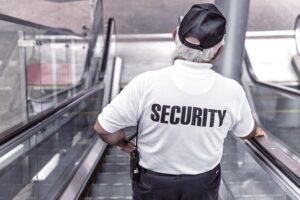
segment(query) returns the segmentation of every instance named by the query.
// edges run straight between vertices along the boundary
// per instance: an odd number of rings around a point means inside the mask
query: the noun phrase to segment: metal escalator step
[[[104,162],[109,163],[121,163],[119,162],[125,163],[129,162],[129,156],[127,155],[109,155],[105,156]]]
[[[271,181],[266,181],[262,182],[258,181],[252,181],[250,180],[246,182],[240,182],[240,184],[236,182],[234,183],[227,183],[228,186],[234,195],[234,196],[238,198],[251,197],[255,199],[263,197],[268,197],[268,199],[272,199],[273,196],[278,197],[283,196],[283,194],[281,188],[275,183]]]
[[[129,155],[125,152],[117,148],[109,148],[108,151],[107,155],[120,155],[127,156]]]
[[[232,183],[236,182],[241,183],[239,182],[256,181],[265,181],[270,179],[270,177],[263,171],[243,171],[225,172],[223,170],[222,175],[222,176],[226,181],[226,183]]]
[[[24,184],[5,184],[1,183],[0,186],[0,199],[12,199],[14,195],[18,193],[24,186]]]
[[[238,147],[236,145],[230,146],[225,146],[226,145],[228,145],[224,143],[224,144],[225,148],[224,146],[223,156],[224,155],[230,154],[238,152]]]
[[[128,163],[103,163],[100,168],[100,172],[129,172],[130,167]]]
[[[238,152],[234,153],[228,153],[223,155],[222,157],[222,161],[241,161],[246,162],[250,160],[252,159],[250,158],[252,158],[250,154],[241,153],[237,153]]]
[[[116,183],[121,184],[130,184],[131,182],[131,181],[130,177],[128,173],[119,174],[115,173],[116,174],[104,173],[98,173],[97,178],[97,183],[101,183],[112,184]]]
[[[99,197],[110,197],[108,198],[115,197],[125,197],[132,196],[132,189],[131,184],[122,184],[118,185],[114,184],[93,184],[91,188],[91,196],[94,197],[94,196]]]
[[[119,196],[121,197],[113,196],[115,197],[86,197],[85,200],[130,200],[133,198],[130,196],[125,196],[127,197],[123,196]]]
[[[28,199],[28,200],[35,199],[39,199],[37,198],[44,199],[47,195],[47,193],[53,185],[49,184],[42,184],[30,183],[25,185],[23,184],[21,189],[11,194],[12,196],[9,198],[5,198],[8,199],[21,200]],[[15,185],[9,185],[9,187],[15,189]],[[2,189],[2,186],[1,187]]]
[[[271,196],[267,195],[257,196],[254,197],[250,195],[251,196],[247,196],[235,198],[235,200],[287,200],[288,197],[280,195],[276,196],[276,195]]]
[[[221,167],[223,172],[230,172],[234,173],[237,172],[250,171],[258,167],[258,164],[254,161],[243,162],[221,161]]]

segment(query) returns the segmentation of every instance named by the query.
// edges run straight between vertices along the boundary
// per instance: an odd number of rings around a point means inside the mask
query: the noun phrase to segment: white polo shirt
[[[140,153],[140,166],[157,172],[171,174],[199,174],[210,170],[220,163],[223,150],[223,141],[230,129],[236,136],[241,137],[248,135],[254,127],[254,123],[250,108],[244,91],[240,84],[233,80],[222,76],[210,69],[212,65],[210,64],[187,62],[182,60],[176,60],[173,66],[167,67],[160,70],[146,72],[137,76],[113,99],[111,103],[104,108],[98,119],[101,126],[107,131],[112,133],[129,126],[136,126],[139,121],[139,130],[138,149]]]

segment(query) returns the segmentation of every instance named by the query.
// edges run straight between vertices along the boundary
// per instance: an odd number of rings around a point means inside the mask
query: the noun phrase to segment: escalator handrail
[[[282,151],[276,152],[276,154],[269,151],[267,147],[266,142],[261,140],[261,139],[256,138],[252,138],[245,142],[246,144],[249,143],[265,156],[268,160],[272,163],[296,185],[300,188],[300,164],[292,158],[287,153]],[[270,141],[272,147],[277,149],[281,149],[281,145],[274,141]]]
[[[281,144],[269,137],[268,142],[263,138],[253,138],[244,142],[253,148],[257,149],[260,152],[272,163],[290,180],[298,187],[300,187],[300,165],[297,161],[293,159],[289,153],[282,151]],[[300,99],[300,92],[297,90],[282,86],[270,83],[264,82],[259,80],[255,74],[251,65],[247,52],[245,50],[245,59],[246,69],[251,81],[258,85],[272,90],[278,93],[284,94],[290,97]],[[271,148],[281,149],[279,152],[273,153],[267,150]],[[262,127],[258,119],[256,119],[258,126]],[[257,111],[252,111],[255,112]]]
[[[23,143],[24,145],[24,141],[28,140],[37,134],[40,134],[41,129],[42,131],[47,126],[51,126],[51,122],[54,122],[66,113],[68,113],[70,110],[74,112],[73,108],[80,107],[79,105],[86,100],[96,93],[104,89],[104,84],[100,83],[86,90],[80,95],[78,95],[76,99],[69,104],[49,116],[42,121],[36,124],[24,132],[18,137],[12,140],[0,147],[0,152],[1,156],[6,154],[16,147]],[[68,166],[68,173],[64,175],[64,179],[57,184],[52,185],[54,186],[48,194],[47,199],[59,199],[55,197],[58,196],[62,193],[63,188],[68,184],[68,182],[76,171],[77,165],[80,165],[85,158],[92,146],[95,141],[93,138],[88,146],[88,149],[81,154],[76,157],[78,164]],[[32,145],[34,146],[29,148],[25,153],[32,150],[32,148],[36,148],[36,145]],[[42,140],[36,141],[37,145],[44,141]],[[51,198],[48,196],[51,195]],[[95,135],[91,137],[95,137]],[[81,111],[80,110],[79,115]],[[23,157],[23,155],[20,156]],[[71,118],[72,120],[72,115]]]
[[[112,36],[116,30],[115,25],[116,27],[115,23],[116,23],[114,18],[109,18],[108,21],[107,33],[106,36],[104,50],[102,62],[102,66],[100,72],[99,77],[102,79],[101,75],[105,73],[108,59],[109,59],[109,55],[111,39]]]
[[[251,64],[247,51],[245,49],[245,55],[244,59],[247,71],[251,80],[252,81],[256,84],[267,88],[282,94],[290,96],[294,98],[299,99],[300,97],[300,91],[296,89],[295,89],[280,85],[262,81],[258,79],[259,78],[255,75],[254,70]]]
[[[84,34],[80,34],[76,33],[71,30],[64,29],[60,28],[55,28],[50,26],[44,25],[37,23],[33,22],[18,18],[3,14],[0,14],[0,20],[9,22],[24,26],[27,26],[32,28],[39,29],[47,31],[51,31],[58,34],[72,35],[75,36],[83,37],[85,36]]]
[[[86,166],[80,166],[79,169],[70,182],[68,187],[65,188],[65,191],[61,194],[62,196],[58,199],[80,199],[82,198],[78,198],[81,196],[88,185],[87,183],[91,180],[93,174],[98,162],[103,154],[97,154],[98,158],[95,160],[97,161],[92,163],[94,164],[89,164],[90,169],[86,171]],[[102,66],[100,71],[99,72],[99,76],[103,81],[106,89],[107,87],[110,91],[106,94],[110,97],[111,97],[111,87],[108,87],[113,83],[108,81],[102,77],[100,77],[101,73],[108,73],[107,62],[109,60],[109,56],[111,48],[112,41],[111,40],[116,30],[116,23],[114,19],[109,17],[108,22],[107,31],[106,33],[105,42],[102,61]],[[105,97],[103,97],[102,108],[108,103],[111,99],[107,98],[107,102],[105,102]],[[77,176],[78,176],[82,177],[82,173],[88,173],[85,175],[85,179],[80,178],[80,182]],[[115,66],[114,64],[112,67],[111,75],[114,75],[113,74]],[[84,172],[80,171],[83,170]]]
[[[58,104],[56,107],[52,108],[41,113],[36,116],[36,117],[25,124],[20,124],[19,127],[16,126],[1,133],[0,138],[0,146],[1,146],[19,136],[26,131],[32,128],[38,124],[42,122],[57,112],[63,109],[76,102],[82,97],[90,91],[95,90],[95,87],[99,87],[97,85],[95,86],[81,91],[76,95],[66,99]]]
[[[96,42],[99,34],[103,27],[102,28],[102,23],[100,22],[101,23],[96,23],[94,19],[93,26],[91,32],[92,32],[92,36],[90,40],[88,45],[89,47],[87,51],[87,57],[92,57],[92,56],[94,52],[94,50],[93,52],[95,45],[96,47]],[[86,67],[90,65],[91,59],[86,59],[85,65]],[[101,7],[100,2],[99,0],[95,3],[96,9],[100,7]],[[94,13],[97,13],[97,9],[96,12]],[[96,17],[95,15],[94,18]]]

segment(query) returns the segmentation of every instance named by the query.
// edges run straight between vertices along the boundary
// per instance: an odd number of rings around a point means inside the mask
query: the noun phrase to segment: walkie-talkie
[[[140,179],[140,171],[139,160],[138,143],[138,127],[137,125],[137,130],[135,142],[135,146],[133,151],[131,152],[130,161],[130,176],[133,182],[134,181],[139,181]]]
[[[139,157],[139,153],[137,149],[137,146],[135,146],[135,147],[131,154],[130,159],[130,176],[133,182],[134,181],[139,181],[140,174]]]

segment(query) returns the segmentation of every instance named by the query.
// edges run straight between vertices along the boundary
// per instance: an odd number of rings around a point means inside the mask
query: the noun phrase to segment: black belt
[[[175,177],[187,177],[201,175],[207,173],[209,173],[216,169],[220,167],[220,165],[217,165],[215,168],[209,171],[205,172],[201,174],[192,175],[182,174],[177,175],[173,174],[168,174],[156,172],[148,169],[146,169],[140,166],[141,172],[142,173],[147,173],[153,175],[160,176]]]
[[[182,176],[182,175],[167,174],[163,173],[156,172],[148,169],[146,169],[142,167],[140,167],[141,169],[141,173],[147,173],[152,175],[161,176],[175,177]]]

